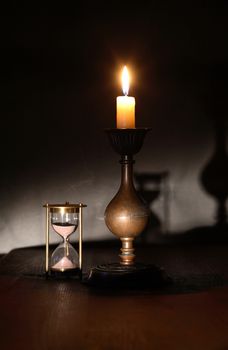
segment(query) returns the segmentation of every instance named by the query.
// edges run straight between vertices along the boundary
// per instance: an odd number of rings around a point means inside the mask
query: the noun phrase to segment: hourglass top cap
[[[68,202],[64,203],[66,204],[51,204],[47,203],[43,205],[43,207],[48,208],[49,208],[50,212],[63,212],[72,213],[77,212],[79,208],[87,207],[88,206],[82,203],[75,204],[71,204]]]

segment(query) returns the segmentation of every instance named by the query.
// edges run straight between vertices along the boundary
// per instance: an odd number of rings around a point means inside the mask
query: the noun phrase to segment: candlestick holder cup
[[[82,209],[87,206],[80,203],[81,204],[70,204],[67,202],[64,204],[45,204],[46,212],[46,243],[45,266],[45,270],[46,274],[57,276],[82,275],[82,235],[83,231],[82,226]],[[49,257],[49,239],[50,225],[54,233],[58,234],[62,239],[62,241],[55,249]],[[72,245],[69,240],[70,236],[76,231],[79,226],[78,252]]]
[[[147,134],[151,128],[136,128],[134,129],[107,129],[106,132],[112,148],[121,156],[120,165],[121,163],[121,182],[120,187],[117,193],[106,208],[104,216],[106,225],[115,236],[121,240],[122,244],[120,251],[120,262],[100,265],[91,269],[88,280],[92,284],[97,285],[101,284],[109,286],[114,285],[123,285],[123,286],[152,284],[153,285],[159,285],[164,282],[164,271],[155,265],[148,265],[141,263],[136,263],[133,243],[135,238],[142,233],[148,222],[150,212],[148,207],[138,195],[133,182],[133,165],[135,162],[132,157],[141,150],[146,133]]]

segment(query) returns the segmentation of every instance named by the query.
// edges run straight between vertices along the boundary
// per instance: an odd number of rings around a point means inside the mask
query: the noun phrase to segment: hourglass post
[[[83,204],[70,204],[68,201],[64,204],[45,204],[44,206],[46,209],[46,239],[45,262],[45,270],[47,274],[53,272],[62,274],[66,274],[77,273],[78,270],[82,277],[82,242],[83,236],[82,209],[87,206]],[[52,254],[50,260],[49,253],[49,247],[50,225],[50,221],[53,230],[63,239],[62,243],[58,245]],[[69,237],[76,231],[79,225],[79,229],[78,248],[79,254],[74,248],[69,241]]]
[[[45,253],[46,251],[45,262],[45,270],[47,274],[49,270],[49,208],[48,203],[45,205],[46,209],[46,237],[45,235],[46,241],[45,239],[46,243],[46,248]]]
[[[83,205],[81,202],[79,205],[79,268],[82,272],[82,258],[83,260],[82,251],[82,244],[83,236],[82,238],[83,228],[83,224],[82,219],[83,221],[82,213],[82,209]]]

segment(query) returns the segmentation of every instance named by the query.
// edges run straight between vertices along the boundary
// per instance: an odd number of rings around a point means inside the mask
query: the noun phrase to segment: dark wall
[[[118,189],[119,181],[118,157],[109,145],[103,129],[115,126],[115,98],[122,93],[118,78],[122,65],[127,64],[134,75],[129,94],[136,97],[136,125],[152,127],[141,152],[136,156],[135,173],[140,174],[146,173],[151,175],[151,188],[159,183],[152,175],[158,176],[168,172],[168,198],[162,192],[151,200],[151,207],[160,229],[165,222],[171,234],[201,225],[212,225],[216,220],[216,202],[202,179],[202,172],[215,150],[217,130],[225,129],[227,114],[227,16],[228,7],[224,1],[216,5],[174,2],[172,6],[153,2],[146,6],[117,7],[112,11],[103,7],[94,7],[78,4],[70,8],[63,4],[53,8],[17,5],[12,6],[11,13],[2,18],[3,28],[2,35],[1,94],[3,98],[1,107],[1,126],[2,130],[1,147],[0,218],[1,251],[5,252],[13,247],[43,243],[44,229],[44,212],[42,205],[47,202],[85,202],[88,206],[85,213],[85,239],[99,239],[111,237],[102,217],[106,206]],[[222,191],[226,192],[227,182],[223,177],[214,181],[225,182]],[[227,154],[221,161],[226,170]]]

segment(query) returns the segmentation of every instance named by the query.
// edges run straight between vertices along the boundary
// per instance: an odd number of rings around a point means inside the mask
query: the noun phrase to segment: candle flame
[[[130,80],[128,70],[126,66],[124,66],[122,73],[122,88],[124,95],[128,95],[129,88],[129,84]]]

